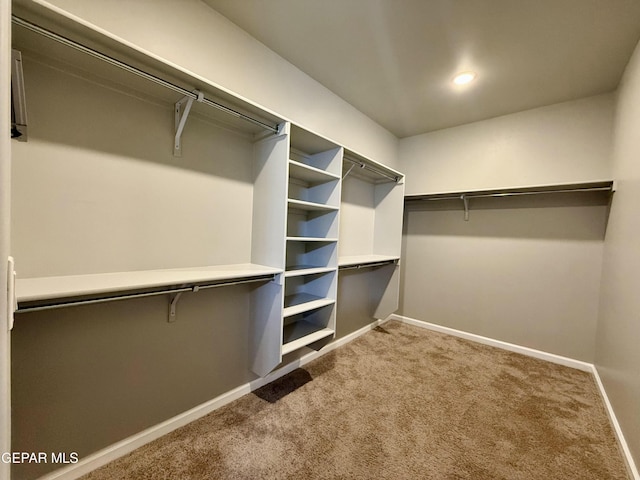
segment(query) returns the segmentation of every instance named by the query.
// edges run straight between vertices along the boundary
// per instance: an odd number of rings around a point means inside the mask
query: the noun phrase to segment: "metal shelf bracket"
[[[179,292],[174,294],[170,297],[168,322],[175,322],[176,318],[176,310],[177,304],[180,298],[184,292]]]
[[[353,163],[346,173],[343,175],[342,180],[346,179],[346,178],[357,165],[358,167],[362,169],[365,168],[365,164],[361,163]]]
[[[182,295],[186,291],[180,291],[170,296],[171,299],[169,305],[169,311],[168,322],[175,322],[177,316],[176,312],[177,304]],[[198,292],[200,288],[199,286],[194,286],[188,291],[194,292]]]
[[[468,197],[464,194],[463,193],[460,197],[463,203],[464,207],[464,220],[467,221],[469,220],[469,201]]]
[[[198,90],[192,92],[198,96],[195,99],[188,96],[183,97],[182,99],[175,103],[175,107],[174,111],[175,117],[175,127],[174,148],[173,155],[177,157],[182,157],[181,140],[181,136],[194,101],[203,102],[204,96],[202,92]]]

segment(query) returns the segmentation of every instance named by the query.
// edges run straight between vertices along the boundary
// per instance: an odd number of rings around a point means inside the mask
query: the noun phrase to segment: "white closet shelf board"
[[[266,109],[234,94],[209,80],[127,42],[86,22],[66,16],[59,12],[33,2],[13,1],[13,14],[28,21],[168,82],[190,92],[198,89],[208,99],[274,127],[285,121]],[[64,68],[96,81],[140,97],[173,104],[182,98],[179,92],[173,91],[84,53],[30,31],[23,27],[13,24],[13,48],[24,51],[30,56],[46,63],[63,64]],[[257,136],[266,131],[262,126],[252,124],[234,115],[195,101],[191,112],[231,127],[235,130]]]
[[[287,295],[284,300],[284,306],[283,317],[287,317],[295,315],[333,304],[335,303],[335,299],[326,298],[306,293],[299,293],[291,295]]]
[[[294,160],[289,160],[289,169],[290,177],[311,183],[320,183],[335,180],[339,180],[340,176],[320,169],[315,167],[303,164]]]
[[[344,267],[370,264],[386,262],[392,262],[400,260],[400,256],[380,255],[372,254],[365,255],[343,256],[338,258],[338,263],[339,267]]]
[[[328,243],[337,242],[338,240],[337,238],[333,238],[313,237],[286,237],[287,242],[288,241],[311,242],[321,242]]]
[[[595,191],[601,191],[605,193],[611,193],[615,191],[615,185],[613,180],[595,180],[597,181],[570,183],[568,184],[557,184],[535,185],[489,189],[477,190],[466,190],[405,195],[405,202],[428,200],[460,199],[463,196],[470,198],[510,196],[515,195],[524,195],[562,193],[575,193]]]
[[[296,266],[288,266],[284,274],[286,278],[307,275],[312,275],[332,272],[337,270],[333,267],[322,267],[302,265],[298,265]]]
[[[293,199],[288,199],[288,205],[293,208],[301,210],[310,211],[335,211],[339,210],[339,207],[323,204]]]
[[[184,285],[196,285],[205,283],[280,274],[283,270],[254,264],[236,264],[215,266],[109,273],[32,278],[20,279],[16,280],[16,294],[18,303],[48,300],[136,290],[151,288]]]
[[[324,328],[319,328],[318,325],[304,321],[299,321],[283,327],[283,336],[282,355],[285,355],[320,340],[335,334],[334,329]]]

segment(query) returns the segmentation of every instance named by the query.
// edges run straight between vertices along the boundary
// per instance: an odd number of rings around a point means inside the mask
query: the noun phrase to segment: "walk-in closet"
[[[357,0],[349,4],[277,0],[271,8],[257,1],[8,0],[0,2],[1,127],[12,132],[0,138],[0,291],[0,319],[5,327],[0,337],[0,480],[50,480],[174,475],[289,478],[364,478],[378,472],[382,478],[402,478],[428,467],[461,478],[492,478],[530,471],[532,479],[555,472],[592,471],[605,478],[639,478],[640,442],[638,365],[640,254],[638,242],[640,87],[640,8],[624,0],[610,10],[599,0],[582,13],[572,1],[537,6],[521,0],[522,13],[507,5]],[[479,432],[478,417],[501,421],[497,410],[481,414],[480,400],[528,417],[534,430],[547,420],[576,437],[538,446],[550,462],[538,471],[517,461],[528,454],[512,438],[539,438],[494,425],[486,437],[469,437],[459,421]],[[573,93],[562,92],[542,73],[518,93],[501,82],[519,54],[557,71],[558,43],[574,54],[565,75],[578,78],[583,66],[605,71],[598,86],[575,85]],[[419,73],[414,34],[423,41],[449,36],[449,48],[432,41],[431,68]],[[408,446],[417,445],[406,466],[379,460]],[[450,87],[452,74],[475,65],[477,72],[464,72],[475,85]],[[586,441],[571,423],[597,412]],[[229,451],[205,430],[229,428]],[[492,460],[473,449],[484,441],[505,458]],[[174,455],[183,470],[164,470],[162,457]],[[480,62],[491,50],[501,51],[506,63]],[[452,448],[427,435],[448,431],[450,424]],[[426,83],[408,97],[404,87],[421,75]],[[526,26],[539,44],[537,49],[521,38]],[[593,42],[591,49],[566,40],[577,36]],[[562,16],[576,20],[563,33]],[[301,417],[308,418],[309,432],[300,432]],[[378,64],[366,83],[361,74]]]

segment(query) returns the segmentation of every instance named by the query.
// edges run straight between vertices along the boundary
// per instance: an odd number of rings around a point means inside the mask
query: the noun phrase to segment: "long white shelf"
[[[310,322],[303,321],[299,321],[283,327],[283,343],[281,353],[285,355],[324,338],[334,335],[335,331],[332,329],[319,327],[319,326]]]
[[[467,190],[413,194],[405,195],[405,202],[437,200],[461,199],[463,196],[467,198],[498,197],[560,193],[597,192],[601,192],[610,193],[615,191],[613,180],[599,180],[564,184],[553,184],[512,187],[488,189],[476,190]]]
[[[294,160],[289,160],[289,169],[290,177],[311,183],[322,183],[335,180],[339,180],[340,176],[315,167],[298,162]]]
[[[338,211],[340,207],[317,203],[294,199],[288,199],[288,205],[293,208],[308,211]]]
[[[233,264],[226,265],[156,270],[93,274],[16,279],[16,294],[18,303],[84,296],[170,286],[196,284],[279,274],[283,270],[254,264]]]
[[[283,317],[287,317],[306,312],[329,305],[334,304],[336,300],[305,293],[296,294],[285,296],[284,303]]]
[[[290,236],[286,237],[287,242],[288,241],[311,242],[324,242],[329,243],[336,242],[339,240],[336,238],[312,237],[295,237]]]
[[[338,257],[338,263],[339,267],[343,267],[363,265],[386,262],[390,262],[399,260],[401,256],[380,255],[372,254],[367,255],[345,256]]]
[[[319,274],[324,273],[328,273],[336,270],[336,267],[324,267],[301,265],[296,266],[288,266],[286,272],[285,270],[284,276],[287,278],[299,276]]]

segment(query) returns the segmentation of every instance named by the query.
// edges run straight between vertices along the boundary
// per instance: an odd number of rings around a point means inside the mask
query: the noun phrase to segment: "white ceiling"
[[[640,36],[640,0],[203,0],[210,6],[400,138],[536,107],[611,91],[617,87],[624,68]],[[451,79],[459,70],[475,70],[478,74],[477,80],[466,88],[452,88]]]

